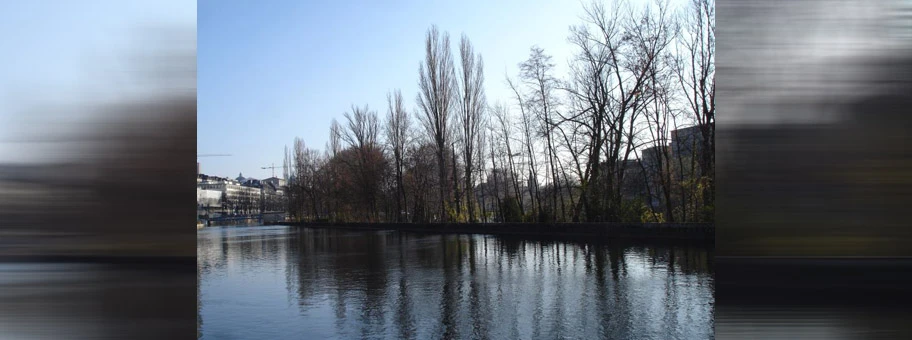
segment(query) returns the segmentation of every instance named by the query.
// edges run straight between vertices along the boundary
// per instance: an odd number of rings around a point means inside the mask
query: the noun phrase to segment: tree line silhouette
[[[519,63],[519,77],[505,77],[512,97],[492,102],[485,96],[484,61],[464,34],[454,55],[448,33],[431,26],[425,37],[425,56],[420,65],[415,110],[410,114],[399,89],[388,93],[385,116],[366,106],[353,106],[341,122],[332,120],[329,139],[323,151],[307,147],[299,137],[285,153],[284,175],[288,181],[288,210],[293,219],[304,221],[381,222],[711,222],[714,214],[715,92],[715,5],[713,0],[694,0],[678,10],[662,0],[644,5],[594,2],[583,7],[583,21],[570,29],[568,41],[574,48],[567,76],[556,76],[552,57],[537,45],[530,48],[529,58]]]

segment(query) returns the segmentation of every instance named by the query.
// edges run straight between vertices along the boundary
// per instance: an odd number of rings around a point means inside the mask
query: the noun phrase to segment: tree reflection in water
[[[440,339],[611,338],[712,338],[714,298],[711,248],[680,245],[593,244],[580,242],[559,242],[476,235],[426,235],[410,233],[287,228],[283,227],[225,228],[200,231],[199,258],[201,281],[201,333],[204,338],[228,334],[242,338],[277,338],[294,337]]]

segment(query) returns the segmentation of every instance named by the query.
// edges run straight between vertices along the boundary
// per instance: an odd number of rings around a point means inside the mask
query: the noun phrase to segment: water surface
[[[428,235],[408,233],[277,227],[216,227],[200,230],[198,239],[200,338],[205,339],[601,339],[713,339],[714,286],[710,250],[691,246],[656,246],[535,241],[482,235]]]

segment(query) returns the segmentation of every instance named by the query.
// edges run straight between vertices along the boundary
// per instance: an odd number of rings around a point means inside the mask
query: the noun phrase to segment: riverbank
[[[284,223],[272,223],[268,225],[282,225],[313,228],[331,228],[369,230],[390,230],[425,233],[506,235],[537,237],[577,238],[606,240],[617,239],[652,240],[686,241],[701,242],[714,244],[715,236],[714,224],[630,223],[555,223],[551,224],[527,223],[341,223],[282,222]]]

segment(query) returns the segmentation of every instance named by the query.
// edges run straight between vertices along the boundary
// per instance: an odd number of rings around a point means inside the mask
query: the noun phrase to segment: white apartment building
[[[219,201],[219,206],[223,205],[230,211],[238,213],[251,213],[258,212],[261,205],[262,193],[259,187],[245,185],[235,180],[206,176],[198,181],[198,192],[207,192],[198,194],[198,204],[203,204],[199,198],[206,197],[204,201],[210,202],[212,196],[217,194]],[[220,201],[224,195],[225,201]]]

